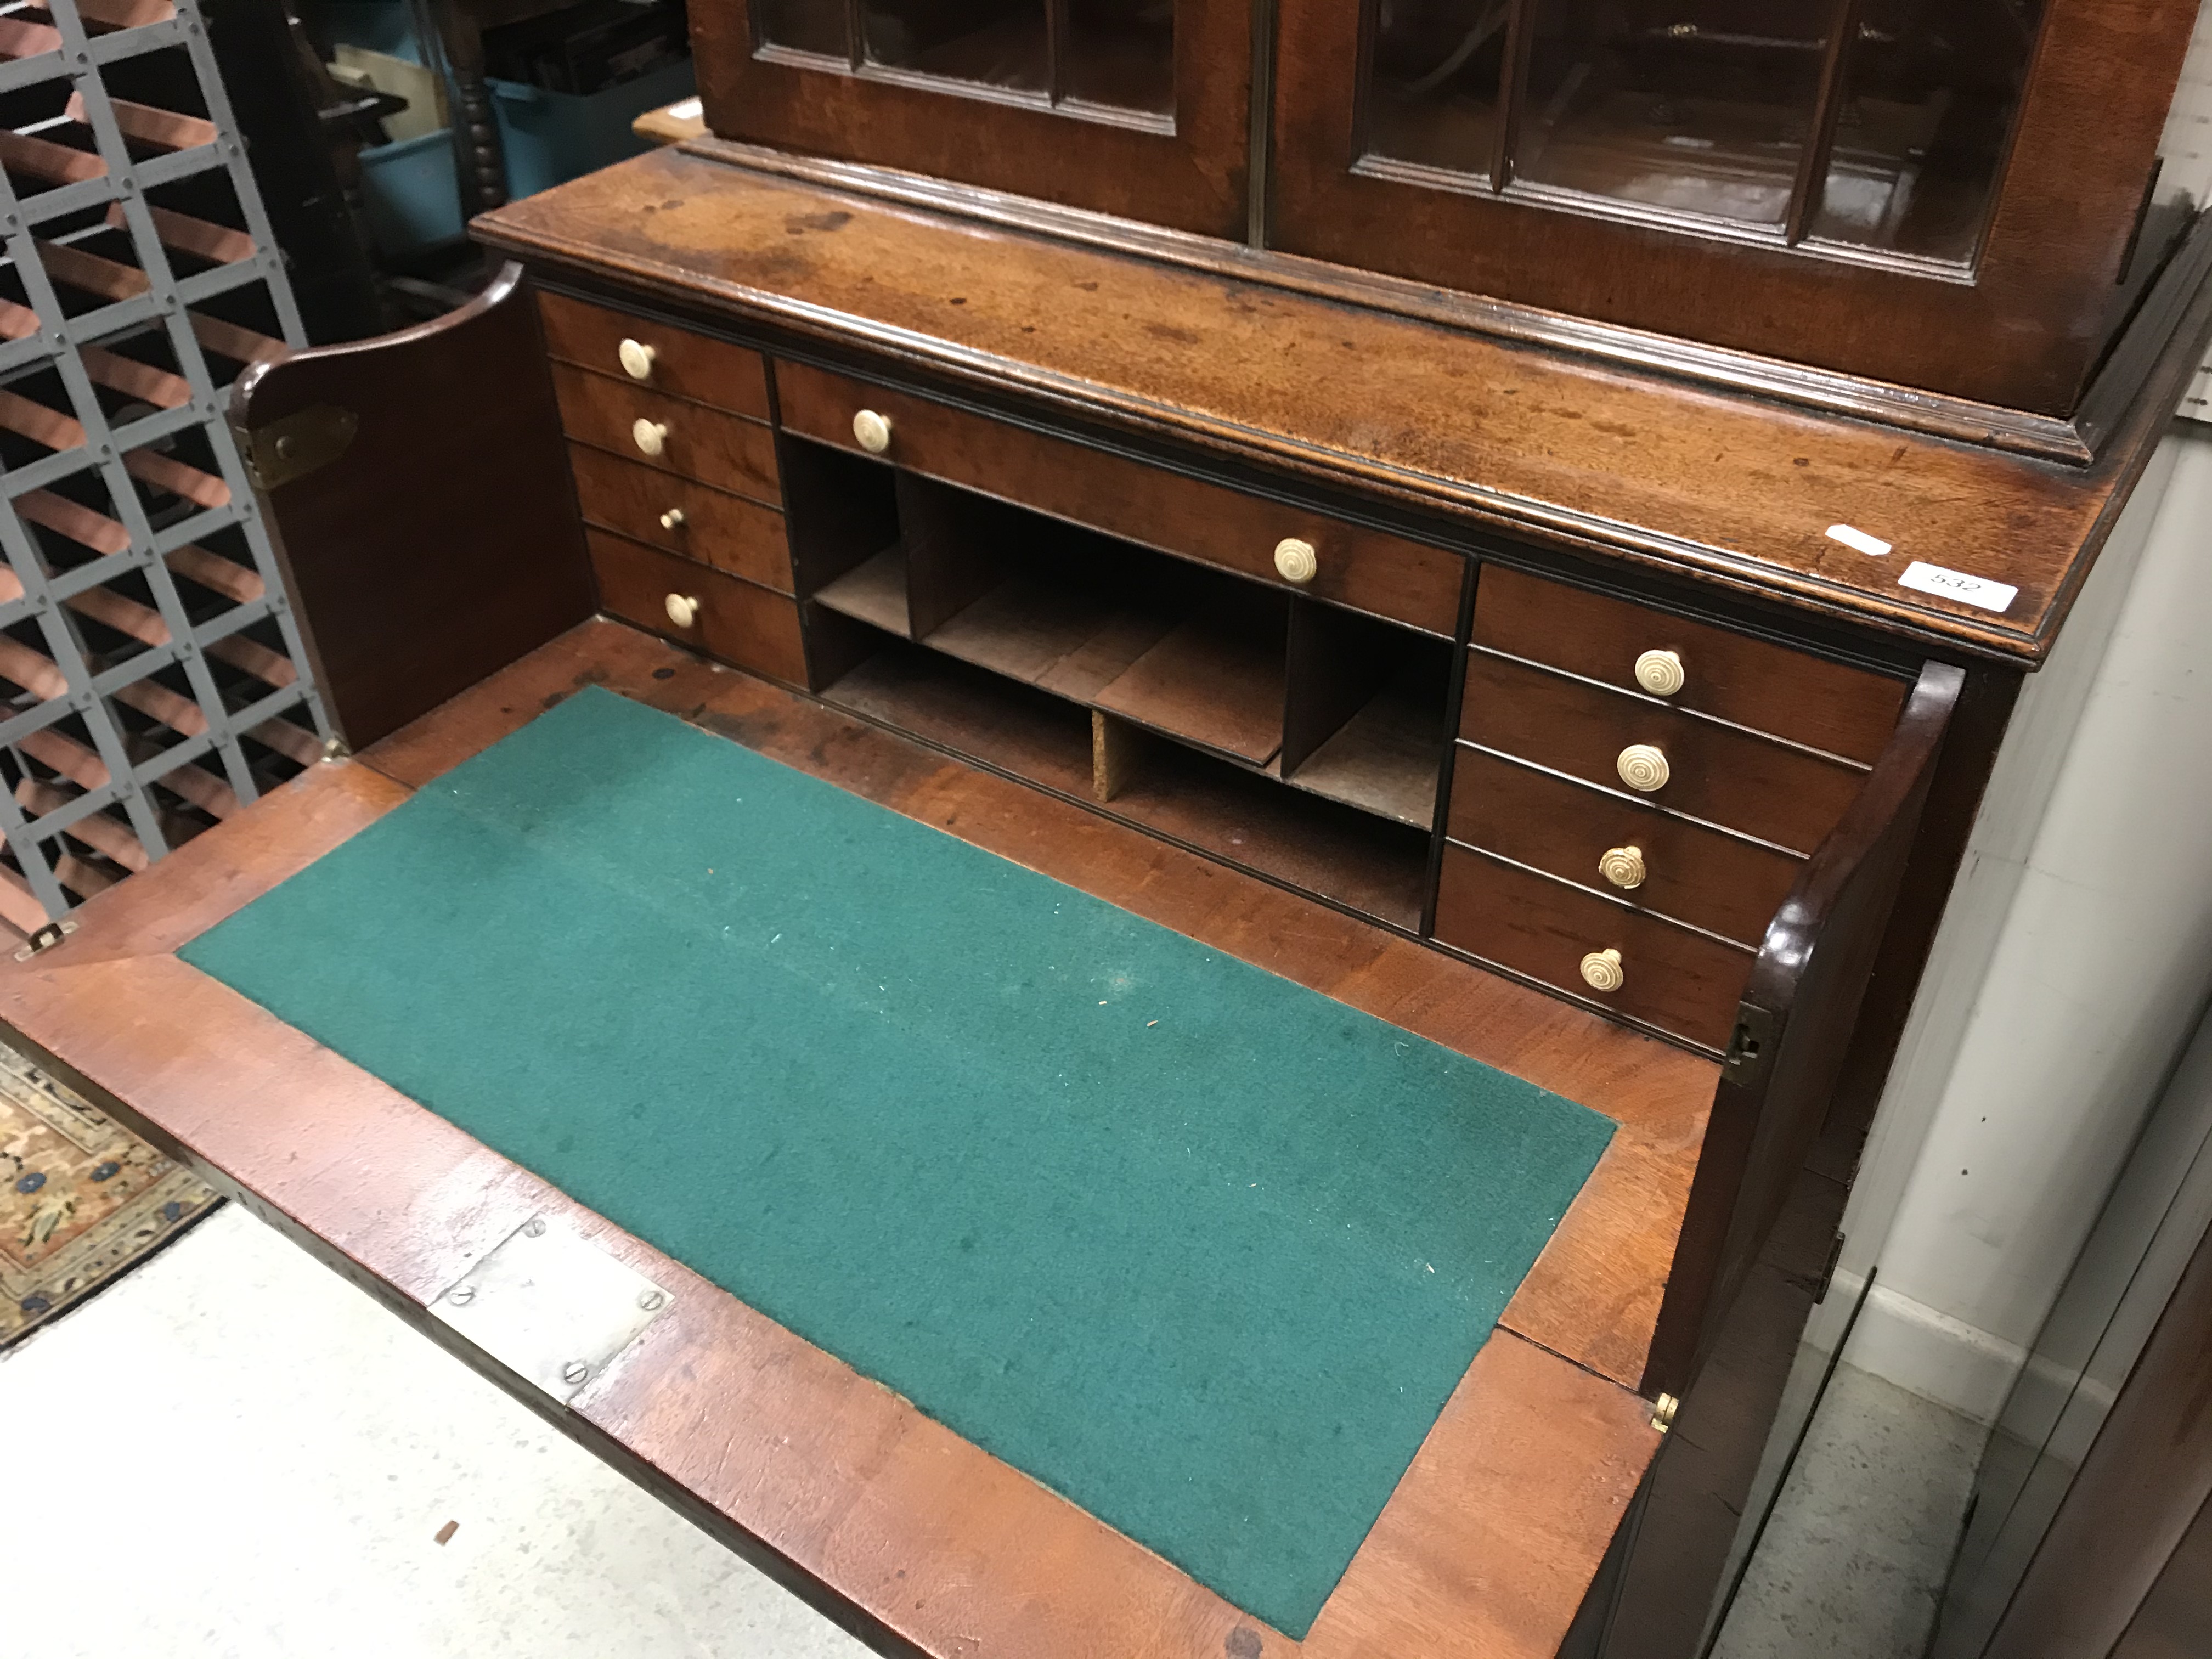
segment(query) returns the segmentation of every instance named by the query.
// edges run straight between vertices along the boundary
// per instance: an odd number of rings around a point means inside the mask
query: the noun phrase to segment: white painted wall
[[[2029,679],[1942,924],[1848,1211],[1838,1289],[1822,1312],[1832,1322],[1873,1269],[1876,1281],[1847,1353],[1852,1362],[1985,1422],[1992,1418],[2212,988],[2212,430],[2184,423],[2168,438],[2089,581],[2046,667]]]

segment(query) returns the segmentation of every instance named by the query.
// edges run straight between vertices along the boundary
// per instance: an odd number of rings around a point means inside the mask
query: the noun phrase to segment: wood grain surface
[[[475,222],[474,234],[571,281],[607,284],[814,349],[872,350],[884,377],[923,375],[973,394],[1029,397],[1037,422],[1063,422],[1121,441],[1175,441],[1197,459],[1231,456],[1277,471],[1286,489],[1322,485],[1366,503],[1418,506],[1470,531],[1507,530],[1549,545],[1684,573],[1744,592],[1990,654],[2039,659],[2178,396],[2186,354],[2212,316],[2201,296],[2178,342],[2172,374],[2161,368],[2096,462],[2076,469],[1790,408],[1419,321],[814,187],[678,151],[659,151],[512,204]],[[2020,594],[2000,613],[1900,587],[1897,577],[1916,559],[2017,586]],[[1894,544],[1890,556],[1872,558],[1826,537],[1841,522]]]
[[[36,960],[0,968],[0,1019],[15,1037],[481,1368],[498,1370],[421,1308],[531,1214],[583,1231],[676,1291],[675,1310],[564,1412],[538,1397],[531,1403],[845,1622],[892,1650],[966,1656],[1054,1654],[1205,1659],[1221,1654],[1543,1656],[1554,1651],[1657,1443],[1644,1403],[1620,1382],[1641,1359],[1715,1073],[1713,1066],[1036,792],[949,761],[612,623],[579,627],[355,761],[319,769],[84,909],[82,931]],[[1466,1378],[1304,1644],[1260,1628],[1174,1569],[568,1200],[167,952],[430,780],[586,684],[616,689],[1595,1107],[1622,1128]]]
[[[555,359],[623,381],[762,421],[771,419],[767,365],[759,352],[724,341],[607,307],[542,292],[537,296],[549,353]],[[621,358],[621,345],[631,339],[653,352],[648,374],[641,382],[629,375]]]
[[[1321,568],[1302,592],[1448,636],[1455,633],[1465,562],[1459,556],[1328,519],[878,386],[796,364],[782,363],[777,379],[785,429],[856,452],[852,418],[860,409],[872,409],[891,421],[890,460],[908,468],[1162,550],[1202,560],[1285,587],[1274,565],[1274,549],[1285,538],[1303,538],[1316,547]]]
[[[1655,746],[1666,757],[1668,781],[1644,797],[1654,803],[1805,854],[1815,850],[1858,792],[1866,774],[1856,767],[1681,711],[1650,697],[1621,693],[1478,649],[1469,652],[1460,727],[1462,738],[1605,787],[1623,788],[1619,757],[1629,746]]]
[[[797,606],[786,596],[593,528],[587,532],[587,544],[603,608],[641,627],[693,646],[720,660],[794,686],[805,683],[804,651]],[[667,606],[671,597],[691,599],[697,607],[689,624],[678,624]]]
[[[586,522],[787,593],[793,592],[792,561],[783,517],[775,509],[589,446],[571,443],[568,454],[580,506]],[[661,521],[673,509],[684,516],[673,527]]]
[[[556,361],[551,374],[567,436],[665,472],[745,496],[774,507],[781,504],[773,434],[769,428],[757,421],[673,398],[629,381],[590,373]],[[660,453],[647,454],[636,443],[634,428],[642,419],[665,428]]]

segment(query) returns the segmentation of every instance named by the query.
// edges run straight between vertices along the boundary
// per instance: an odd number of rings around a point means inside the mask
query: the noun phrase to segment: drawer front
[[[1455,635],[1465,561],[1458,555],[1405,541],[917,398],[799,365],[779,362],[775,369],[783,423],[790,431],[860,453],[852,424],[857,410],[872,410],[889,419],[891,438],[883,458],[908,469],[1170,553],[1190,557],[1448,637]],[[1275,568],[1275,547],[1287,538],[1308,542],[1316,554],[1316,574],[1303,586],[1283,580]]]
[[[1460,736],[1471,742],[1606,787],[1622,788],[1620,759],[1631,746],[1650,746],[1663,755],[1668,775],[1663,787],[1644,793],[1653,803],[1808,854],[1815,849],[1854,797],[1865,774],[1855,768],[1656,704],[1476,650],[1468,653]]]
[[[1473,635],[1474,643],[1630,690],[1657,695],[1660,688],[1639,684],[1637,664],[1648,653],[1673,653],[1680,669],[1680,689],[1665,695],[1667,702],[1870,764],[1880,757],[1895,726],[1907,689],[1902,683],[1780,646],[1500,567],[1486,565],[1479,577]]]
[[[1453,838],[1570,881],[1622,902],[1703,928],[1755,949],[1803,866],[1797,858],[1682,819],[1615,793],[1601,792],[1462,744],[1454,765],[1448,832]],[[1614,849],[1631,850],[1644,867],[1643,880],[1626,890],[1607,878],[1600,862]]]
[[[568,451],[581,511],[586,522],[789,594],[794,591],[783,514],[774,509],[586,446],[573,443]]]
[[[764,421],[771,419],[765,360],[753,349],[564,296],[540,292],[538,302],[550,355],[556,359],[675,396]],[[642,380],[630,374],[624,362],[623,342],[632,341],[649,352]]]
[[[1443,849],[1434,934],[1445,943],[1712,1049],[1725,1049],[1753,953],[1448,842]],[[1601,991],[1585,981],[1581,966],[1586,956],[1610,950],[1620,952],[1618,988]]]
[[[551,368],[564,430],[569,437],[635,460],[657,471],[690,478],[774,506],[781,504],[771,427],[556,362]],[[637,445],[635,423],[643,419],[663,428],[659,455],[648,454]]]
[[[586,530],[587,545],[599,584],[601,609],[726,663],[797,686],[805,684],[804,654],[796,602],[787,598],[647,547],[595,530]],[[690,626],[678,625],[669,614],[667,601],[672,594],[695,599],[698,605]]]

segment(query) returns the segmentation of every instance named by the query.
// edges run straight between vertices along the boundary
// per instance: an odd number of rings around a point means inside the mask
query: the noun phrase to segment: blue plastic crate
[[[631,121],[648,110],[690,96],[696,86],[692,63],[687,58],[592,94],[567,94],[496,80],[489,82],[506,156],[506,180],[510,198],[524,198],[651,148],[631,131]],[[372,238],[386,258],[402,258],[460,240],[464,234],[451,131],[444,128],[411,140],[362,150],[363,204]]]

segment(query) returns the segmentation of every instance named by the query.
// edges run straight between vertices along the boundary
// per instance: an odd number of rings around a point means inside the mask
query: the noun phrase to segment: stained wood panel
[[[586,535],[603,608],[639,626],[681,641],[720,660],[788,684],[803,684],[806,676],[797,607],[788,598],[595,529]],[[693,601],[696,612],[688,624],[677,622],[667,606],[672,596]]]
[[[783,515],[767,507],[587,445],[571,443],[567,452],[583,515],[589,523],[787,593],[794,590]],[[673,526],[662,522],[672,512],[683,515]]]
[[[656,470],[775,506],[781,502],[773,432],[764,424],[670,397],[556,362],[551,367],[563,431],[571,438]],[[634,428],[641,419],[664,428],[659,453],[648,453],[637,444]]]
[[[541,290],[537,297],[549,352],[556,359],[616,379],[632,380],[619,356],[623,340],[633,340],[653,352],[648,374],[639,384],[665,393],[763,421],[770,419],[767,365],[759,351],[628,313]]]
[[[1634,664],[1646,651],[1673,651],[1685,665],[1684,687],[1665,699],[1670,704],[1870,764],[1890,739],[1908,684],[1777,643],[1494,564],[1483,569],[1474,611],[1474,643],[1639,694]]]
[[[1802,860],[1771,847],[1735,837],[1626,797],[1625,792],[1600,790],[1463,744],[1455,763],[1448,828],[1454,840],[1481,848],[1626,903],[1698,927],[1755,949],[1803,866]],[[1598,865],[1610,848],[1637,848],[1648,872],[1641,885],[1624,890],[1608,882]]]
[[[1735,1004],[1753,963],[1753,952],[1452,843],[1446,843],[1440,871],[1434,934],[1448,944],[1718,1051],[1725,1045],[1735,1020]],[[1617,989],[1603,992],[1587,984],[1579,969],[1584,956],[1609,949],[1620,951],[1624,980]]]
[[[1619,757],[1631,745],[1656,746],[1667,758],[1670,780],[1647,797],[1656,804],[1808,854],[1818,846],[1858,791],[1863,772],[1820,756],[1684,714],[1645,697],[1632,697],[1479,650],[1469,653],[1460,729],[1462,738],[1603,787],[1621,787]]]
[[[1274,566],[1274,549],[1285,538],[1305,539],[1316,548],[1321,568],[1310,585],[1295,590],[1445,635],[1455,633],[1464,564],[1462,557],[1039,433],[878,386],[785,362],[776,368],[784,426],[811,439],[858,451],[851,424],[856,411],[870,409],[890,418],[893,436],[886,458],[905,467],[1156,549],[1204,561],[1287,589]]]

